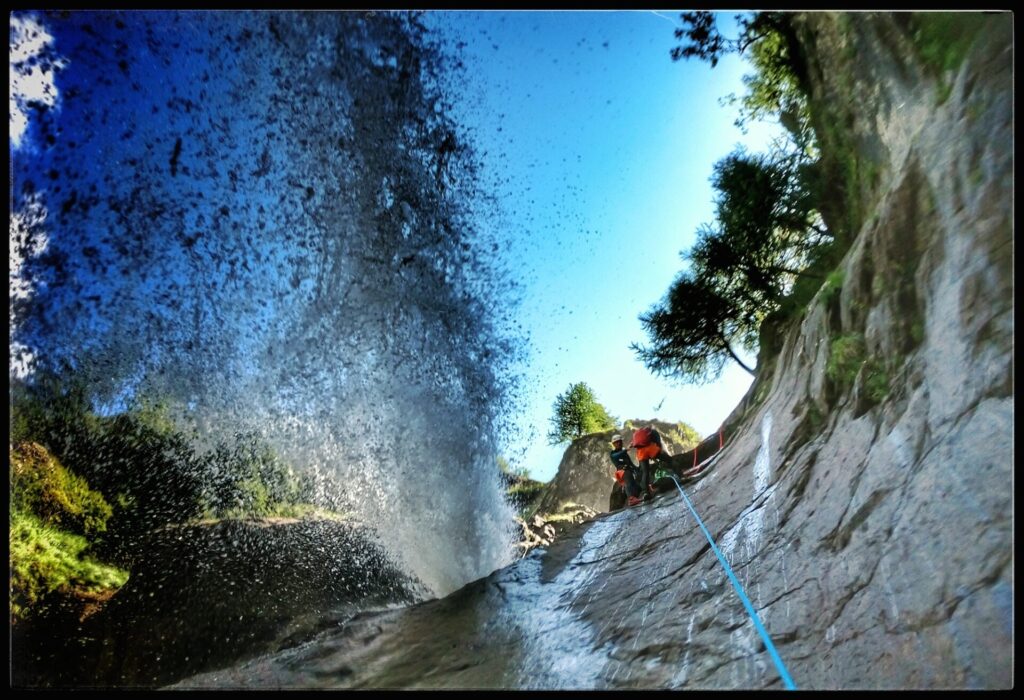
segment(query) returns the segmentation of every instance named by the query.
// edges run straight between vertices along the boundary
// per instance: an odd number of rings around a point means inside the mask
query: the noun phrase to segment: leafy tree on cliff
[[[753,370],[739,359],[734,347],[756,350],[760,323],[778,308],[799,277],[821,278],[806,268],[831,240],[814,207],[813,188],[808,184],[814,168],[792,153],[752,154],[739,150],[717,163],[711,180],[717,192],[715,222],[700,227],[697,243],[686,255],[692,267],[677,277],[663,300],[639,319],[652,342],[650,347],[632,346],[649,369],[664,376],[673,376],[698,383],[715,380],[730,357],[753,375]]]
[[[716,164],[712,181],[717,192],[715,224],[702,226],[698,233],[698,241],[688,255],[698,275],[712,282],[713,286],[742,306],[754,307],[762,313],[775,308],[788,291],[797,277],[810,276],[820,279],[820,275],[806,271],[806,266],[819,248],[831,239],[815,208],[814,167],[795,154],[776,151],[770,154],[749,154],[740,149]]]
[[[684,41],[670,51],[670,56],[676,61],[693,57],[709,62],[714,68],[722,55],[729,53],[747,54],[756,71],[741,78],[749,91],[743,96],[730,95],[727,102],[739,105],[740,115],[736,122],[742,129],[748,121],[776,117],[790,133],[795,143],[807,152],[815,146],[808,111],[805,69],[799,45],[791,23],[791,14],[783,12],[759,12],[736,16],[739,35],[735,38],[727,38],[719,32],[714,13],[708,11],[685,12],[681,16],[684,26],[675,30],[675,37]]]
[[[754,370],[741,361],[733,349],[733,342],[748,348],[755,344],[760,315],[750,308],[742,308],[710,285],[707,280],[697,277],[689,270],[681,273],[672,284],[665,298],[639,319],[651,340],[650,346],[631,345],[647,368],[662,376],[683,378],[698,383],[713,381],[719,376],[726,361],[731,358],[752,375]]]
[[[663,300],[639,318],[651,341],[651,346],[631,345],[648,368],[659,374],[701,384],[718,378],[726,361],[732,359],[753,375],[754,371],[736,355],[736,347],[756,351],[761,323],[773,312],[796,306],[790,298],[796,290],[803,296],[820,286],[822,262],[834,241],[817,210],[820,177],[809,122],[798,47],[788,14],[764,13],[738,17],[740,38],[728,40],[718,32],[712,12],[692,12],[681,15],[687,26],[676,31],[676,37],[688,42],[672,50],[673,59],[697,57],[715,65],[723,53],[749,51],[756,73],[743,79],[750,91],[742,100],[740,122],[776,115],[790,132],[790,140],[776,140],[767,154],[751,154],[740,148],[716,164],[711,180],[716,192],[715,222],[699,227],[697,244],[682,256],[692,264],[676,278]]]
[[[553,405],[554,414],[551,419],[552,429],[548,434],[549,444],[554,445],[591,433],[614,428],[617,423],[617,419],[609,415],[607,411],[597,400],[589,386],[582,382],[571,384],[566,391],[558,396]]]

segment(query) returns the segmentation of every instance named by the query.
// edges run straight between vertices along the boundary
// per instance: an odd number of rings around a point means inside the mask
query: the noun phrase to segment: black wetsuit
[[[617,470],[623,470],[624,474],[625,492],[627,496],[639,497],[641,493],[640,489],[636,481],[636,472],[637,466],[632,462],[627,449],[618,449],[610,451],[610,457]]]

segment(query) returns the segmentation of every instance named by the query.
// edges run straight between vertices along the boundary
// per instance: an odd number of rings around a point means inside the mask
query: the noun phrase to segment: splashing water
[[[491,200],[477,189],[477,163],[466,137],[449,117],[452,64],[411,13],[80,12],[18,15],[21,25],[43,27],[52,41],[32,45],[61,99],[34,102],[31,121],[17,135],[37,147],[20,149],[12,167],[14,208],[34,203],[48,210],[23,237],[47,241],[21,261],[14,347],[22,349],[37,371],[71,374],[84,382],[93,401],[110,411],[140,397],[154,397],[174,407],[175,421],[195,427],[199,445],[219,435],[252,430],[292,464],[316,476],[324,503],[350,511],[375,528],[386,548],[438,596],[513,560],[513,521],[495,467],[519,349],[510,330],[513,288],[493,253],[499,248],[485,224]],[[12,57],[25,39],[12,31]]]

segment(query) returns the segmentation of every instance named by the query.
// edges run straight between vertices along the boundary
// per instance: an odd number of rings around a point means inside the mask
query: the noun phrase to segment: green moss
[[[923,341],[925,332],[924,323],[923,319],[919,318],[914,320],[910,326],[910,334],[915,347]]]
[[[826,298],[830,299],[837,295],[841,290],[846,277],[843,269],[834,269],[827,277],[824,286]]]
[[[859,334],[848,334],[832,339],[829,358],[826,365],[826,376],[844,391],[852,386],[858,371],[865,360],[866,352],[863,336]]]
[[[37,516],[16,508],[10,515],[10,610],[13,621],[23,619],[31,607],[38,603],[45,595],[61,587],[68,587],[93,592],[120,587],[128,580],[128,573],[121,569],[106,565],[86,556],[90,544],[84,537],[59,530],[49,525]]]
[[[880,358],[868,356],[862,335],[854,333],[837,337],[832,340],[829,358],[826,365],[826,374],[842,392],[849,390],[856,380],[858,373],[863,371],[862,384],[863,396],[872,404],[880,403],[888,396],[890,385],[889,373],[885,364]]]
[[[977,37],[981,34],[992,17],[981,12],[923,12],[913,14],[911,36],[918,53],[922,60],[934,70],[940,73],[957,69],[963,62]]]
[[[807,413],[807,420],[811,434],[816,434],[820,431],[824,424],[824,415],[817,406],[817,405],[812,402],[809,407]]]
[[[98,492],[92,490],[84,479],[62,466],[46,449],[35,443],[20,443],[9,448],[12,508],[35,514],[45,523],[80,534],[91,535],[107,530],[107,522],[112,514],[112,508]]]
[[[881,402],[888,396],[890,388],[890,382],[887,370],[882,362],[876,358],[872,358],[865,363],[864,368],[863,390],[864,394],[871,403],[876,404]]]
[[[876,299],[882,296],[886,289],[886,282],[885,275],[881,274],[875,274],[872,279],[871,288],[872,298]]]

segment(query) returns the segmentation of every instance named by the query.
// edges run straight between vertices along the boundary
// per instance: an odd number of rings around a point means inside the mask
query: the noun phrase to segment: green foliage
[[[156,402],[141,402],[117,416],[98,416],[91,410],[83,392],[72,382],[63,383],[44,379],[33,385],[18,384],[11,387],[11,433],[20,440],[10,445],[11,522],[11,615],[20,620],[48,593],[64,586],[90,591],[122,586],[128,574],[99,560],[127,562],[144,534],[163,525],[210,517],[346,517],[303,502],[312,497],[312,484],[286,464],[256,435],[239,433],[202,455],[193,448],[193,436],[178,429],[167,406]]]
[[[841,291],[844,281],[844,271],[841,269],[836,269],[827,276],[823,289],[823,295],[826,301],[834,299]]]
[[[677,276],[664,299],[638,318],[652,344],[645,346],[634,343],[630,346],[649,370],[661,376],[682,378],[696,383],[705,383],[717,379],[727,359],[731,358],[752,373],[735,354],[730,343],[734,341],[748,347],[755,339],[761,315],[759,310],[743,307],[725,296],[705,279],[696,277],[692,271],[686,270]]]
[[[58,462],[86,480],[110,506],[106,529],[96,542],[108,556],[118,558],[147,532],[166,524],[185,522],[200,517],[260,517],[285,512],[312,498],[313,488],[308,476],[298,474],[254,434],[240,433],[217,442],[210,452],[197,452],[195,434],[179,428],[166,403],[140,400],[118,415],[100,416],[93,412],[83,390],[72,381],[44,377],[32,385],[20,384],[11,388],[12,431],[20,437],[33,439],[50,450]]]
[[[667,432],[666,437],[688,449],[695,446],[701,442],[702,438],[691,426],[683,422],[677,422],[674,427]]]
[[[826,365],[826,376],[843,390],[847,389],[852,386],[857,373],[865,360],[866,350],[863,336],[855,333],[840,336],[833,339],[831,344],[829,358]]]
[[[832,340],[829,358],[826,364],[826,375],[836,386],[840,392],[846,392],[852,387],[859,374],[861,378],[860,393],[865,404],[869,405],[878,404],[888,396],[890,388],[890,378],[885,364],[880,358],[868,356],[863,336],[859,334],[853,333],[840,336]]]
[[[712,280],[731,296],[747,304],[776,304],[785,294],[794,277],[804,274],[803,267],[812,251],[830,240],[830,236],[819,224],[811,181],[814,176],[814,166],[798,154],[776,151],[769,154],[749,154],[739,149],[715,165],[712,183],[717,192],[715,226],[702,226],[698,242],[688,255],[697,273]]]
[[[822,275],[815,270],[832,241],[815,209],[814,166],[798,153],[749,154],[740,149],[716,164],[712,181],[716,189],[716,222],[698,230],[698,241],[688,254],[692,268],[677,276],[664,300],[639,318],[652,346],[631,345],[648,369],[665,376],[675,376],[696,384],[716,380],[728,358],[754,373],[736,357],[735,345],[753,351],[757,346],[760,326],[768,315],[780,309],[796,289],[803,295],[820,287]]]
[[[881,402],[888,396],[890,388],[890,380],[884,364],[876,358],[871,358],[865,363],[864,368],[863,390],[866,398],[873,404],[877,404]]]
[[[99,493],[90,489],[85,479],[69,471],[41,446],[35,443],[19,443],[10,447],[9,453],[10,467],[10,489],[12,509],[33,513],[48,525],[82,535],[94,535],[105,531],[113,510]]]
[[[557,397],[553,405],[552,428],[548,435],[549,444],[556,445],[582,436],[582,435],[614,428],[617,423],[617,419],[609,415],[607,411],[596,399],[591,389],[584,382],[573,384],[562,394]]]
[[[537,504],[536,503],[543,493],[547,485],[543,482],[528,479],[524,479],[512,485],[507,491],[507,497],[512,506],[519,512],[521,517]]]
[[[863,373],[861,388],[864,397],[870,405],[879,403],[887,397],[890,389],[890,381],[887,369],[883,361],[878,358],[868,356],[863,336],[855,333],[841,336],[833,339],[826,367],[826,375],[843,391],[848,390],[853,384],[859,373]]]
[[[31,513],[12,507],[10,518],[10,610],[13,622],[21,621],[46,593],[66,586],[93,592],[122,586],[129,578],[126,571],[103,564],[87,556],[89,544],[84,537],[62,531],[48,525]]]
[[[206,476],[203,493],[204,501],[214,513],[221,516],[240,517],[244,515],[252,517],[264,517],[283,506],[299,504],[311,496],[312,485],[298,475],[292,467],[279,458],[271,448],[255,433],[237,433],[231,442],[221,441],[211,453],[201,459]]]
[[[934,70],[941,74],[956,69],[962,64],[975,40],[982,34],[991,16],[980,12],[919,12],[910,15],[911,37],[922,59]]]
[[[529,468],[525,467],[512,468],[508,462],[503,456],[499,455],[496,458],[500,473],[505,476],[511,481],[531,478]]]
[[[714,14],[708,11],[682,13],[683,27],[675,31],[675,37],[685,42],[671,50],[672,60],[695,57],[707,61],[714,67],[723,54],[734,52],[741,54],[746,53],[756,71],[741,78],[748,91],[742,97],[728,96],[728,102],[739,106],[740,114],[736,122],[742,129],[750,121],[777,118],[789,133],[793,143],[804,153],[812,155],[817,148],[810,122],[804,67],[795,33],[791,25],[789,13],[779,12],[759,12],[735,15],[740,32],[736,39],[728,39],[718,31]]]

